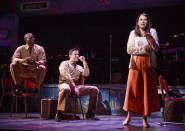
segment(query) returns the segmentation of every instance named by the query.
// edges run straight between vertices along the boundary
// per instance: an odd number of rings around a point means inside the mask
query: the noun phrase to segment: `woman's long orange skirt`
[[[147,56],[134,56],[138,58],[136,58],[136,68],[134,69],[129,69],[129,71],[127,83],[127,87],[125,96],[125,100],[123,108],[125,111],[129,111],[137,113],[144,115],[148,115],[152,113],[153,112],[159,111],[160,107],[158,94],[157,90],[157,86],[156,73],[155,68],[151,67],[150,66],[150,58]]]

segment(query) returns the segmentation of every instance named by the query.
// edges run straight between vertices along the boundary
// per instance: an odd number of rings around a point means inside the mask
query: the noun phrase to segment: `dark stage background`
[[[58,68],[61,61],[67,59],[68,50],[72,47],[80,47],[82,55],[86,56],[91,72],[91,76],[87,79],[87,83],[101,84],[108,83],[126,83],[127,79],[129,59],[130,56],[127,54],[126,49],[127,40],[130,32],[134,28],[137,15],[142,12],[146,12],[150,15],[153,26],[157,31],[161,47],[161,50],[157,53],[158,67],[158,74],[163,73],[166,77],[169,85],[185,85],[185,31],[184,22],[185,24],[185,6],[184,2],[179,0],[182,4],[172,4],[172,1],[167,4],[157,1],[158,6],[146,6],[149,2],[144,6],[126,8],[108,9],[103,10],[85,11],[75,11],[71,9],[71,13],[49,13],[41,13],[34,11],[28,14],[22,14],[14,8],[16,2],[12,3],[11,0],[7,1],[3,0],[0,5],[1,9],[0,12],[1,16],[13,14],[18,15],[17,26],[17,41],[13,43],[14,47],[9,47],[1,46],[0,51],[0,65],[5,64],[9,65],[12,54],[17,46],[23,44],[23,35],[27,32],[31,32],[35,34],[37,43],[41,45],[45,48],[47,55],[47,65],[48,71],[45,79],[45,83],[58,83]],[[107,3],[102,3],[110,6],[112,1],[107,0]],[[110,66],[110,60],[111,62],[111,69]],[[16,4],[17,7],[20,4]],[[15,37],[15,34],[11,35]],[[137,5],[137,1],[135,5]]]
[[[52,15],[21,17],[19,23],[19,45],[23,41],[22,37],[25,32],[32,32],[36,35],[38,43],[44,46],[46,50],[48,58],[47,64],[48,66],[47,81],[57,82],[58,78],[58,66],[62,60],[66,59],[66,55],[68,51],[71,47],[80,47],[82,55],[85,55],[90,66],[91,72],[91,76],[88,80],[88,83],[109,83],[110,67],[109,69],[110,55],[110,46],[112,50],[111,64],[112,66],[111,73],[112,71],[112,82],[125,83],[127,79],[129,56],[126,52],[126,47],[128,36],[131,30],[134,29],[135,24],[135,20],[138,14],[142,12],[146,12],[150,15],[153,27],[157,30],[159,39],[161,45],[161,49],[166,49],[180,47],[184,48],[185,40],[185,36],[178,34],[185,33],[185,29],[184,22],[185,24],[184,6],[173,6],[171,7],[164,7],[141,9],[137,9],[117,11],[73,14]],[[165,74],[171,86],[172,85],[179,84],[184,85],[185,73],[184,67],[185,65],[184,56],[184,51],[181,51],[179,55],[182,58],[177,61],[174,57],[176,56],[175,53],[170,54],[170,56],[166,55],[164,56],[161,51],[157,53],[158,57],[158,72]],[[165,46],[166,43],[170,43],[170,45],[166,47]],[[173,35],[180,35],[177,37],[173,37]],[[110,42],[112,37],[112,43]]]

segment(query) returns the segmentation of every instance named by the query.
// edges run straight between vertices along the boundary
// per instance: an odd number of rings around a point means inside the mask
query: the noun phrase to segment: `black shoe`
[[[20,95],[24,92],[23,91],[17,88],[11,92],[9,93],[11,94]]]
[[[21,90],[16,89],[14,92],[16,95],[19,95],[23,93],[23,91]]]
[[[17,85],[15,86],[16,88],[14,91],[15,94],[20,94],[24,92],[24,87],[21,86],[21,85]]]
[[[80,116],[76,115],[73,116],[74,120],[80,120]]]
[[[87,119],[91,119],[95,117],[94,113],[86,113],[86,117]]]
[[[17,89],[16,89],[12,91],[6,94],[8,94],[21,95],[23,93],[21,92]]]
[[[92,112],[87,112],[86,115],[86,119],[96,120],[100,120],[97,118],[96,118],[94,113]]]
[[[57,112],[55,116],[55,120],[56,122],[60,122],[62,119],[62,112],[61,111],[57,111]]]

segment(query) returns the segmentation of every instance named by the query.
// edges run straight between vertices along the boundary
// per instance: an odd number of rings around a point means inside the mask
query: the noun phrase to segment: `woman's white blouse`
[[[136,66],[137,55],[149,55],[150,57],[150,66],[152,67],[156,67],[157,65],[156,57],[155,52],[156,51],[159,49],[159,46],[158,38],[157,33],[155,29],[151,29],[150,32],[153,37],[155,40],[155,42],[158,46],[158,47],[152,47],[153,49],[153,51],[149,53],[145,50],[145,46],[148,45],[148,41],[147,41],[146,37],[139,37],[135,35],[135,30],[132,30],[130,33],[129,38],[127,44],[127,50],[128,54],[132,55],[131,56],[129,66],[129,68],[135,68]]]
[[[149,44],[148,43],[146,37],[139,37],[135,35],[135,30],[132,30],[130,33],[129,38],[127,44],[127,50],[128,54],[137,55],[147,54],[147,52],[145,50],[145,46]],[[159,46],[159,44],[156,30],[155,29],[151,29],[150,32],[153,37],[154,38],[157,45]],[[156,52],[158,50],[154,48],[156,47],[152,47]]]

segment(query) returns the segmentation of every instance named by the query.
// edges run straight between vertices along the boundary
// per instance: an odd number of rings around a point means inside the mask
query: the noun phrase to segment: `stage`
[[[142,117],[140,116],[134,116],[129,126],[122,126],[122,121],[124,120],[125,116],[102,115],[97,115],[97,118],[99,118],[99,120],[92,120],[82,119],[82,115],[80,120],[63,120],[60,122],[55,122],[54,119],[46,120],[44,120],[40,119],[40,115],[39,114],[31,113],[29,115],[29,119],[24,119],[25,115],[24,113],[14,114],[12,118],[10,118],[8,113],[1,113],[0,116],[0,130],[11,130],[13,131],[18,130],[23,131],[21,130],[28,131],[32,130],[45,131],[59,131],[57,130],[66,131],[71,131],[75,130],[82,131],[119,131],[123,130],[130,131],[138,131],[142,130],[147,131],[180,131],[185,130],[185,125],[178,125],[180,126],[175,125],[171,125],[161,126],[159,123],[163,121],[162,117],[161,117],[160,113],[155,113],[150,116],[148,120],[151,124],[151,128],[143,128],[142,125]]]
[[[126,113],[122,109],[123,101],[123,97],[125,93],[125,84],[113,85],[100,84],[95,86],[98,86],[101,92],[99,104],[98,109],[102,109],[96,111],[99,120],[92,120],[82,119],[82,115],[80,120],[63,120],[60,122],[55,122],[55,119],[44,120],[40,118],[40,105],[35,101],[30,101],[29,107],[29,111],[28,115],[28,119],[25,119],[25,114],[20,112],[24,112],[23,105],[20,100],[19,109],[19,113],[14,113],[12,118],[9,117],[9,115],[10,103],[7,103],[5,99],[4,104],[4,113],[3,110],[0,114],[0,130],[13,130],[11,131],[20,130],[41,130],[46,131],[55,130],[70,131],[74,130],[87,131],[117,131],[115,130],[138,131],[142,130],[151,131],[173,131],[171,130],[180,131],[185,130],[185,123],[178,125],[171,125],[161,126],[160,124],[163,120],[162,113],[160,112],[153,113],[148,119],[150,124],[152,128],[146,129],[142,127],[142,116],[134,115],[130,126],[126,127],[122,127],[122,121],[126,118]],[[41,98],[54,99],[57,95],[57,84],[45,84],[41,91]],[[86,108],[88,104],[88,96],[84,96],[82,99],[82,104],[84,112],[86,112]],[[183,93],[184,95],[185,87],[176,87],[182,95]],[[160,94],[160,90],[158,90],[159,96]],[[174,87],[170,86],[170,88],[176,88]],[[35,108],[35,113],[33,113]],[[162,112],[162,106],[161,109]],[[183,120],[184,122],[184,117]]]

